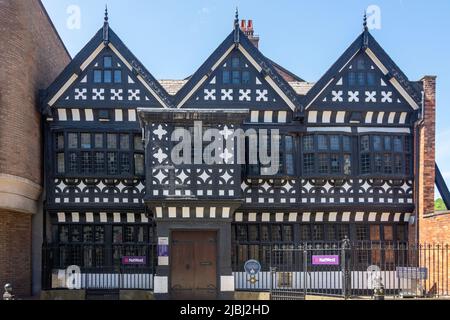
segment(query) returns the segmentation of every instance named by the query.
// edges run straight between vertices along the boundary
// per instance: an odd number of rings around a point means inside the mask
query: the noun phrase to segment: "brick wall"
[[[47,88],[69,62],[70,58],[39,0],[0,0],[0,11],[0,174],[0,179],[8,175],[8,179],[17,177],[38,185],[42,185],[41,119],[39,111],[39,90]],[[17,294],[23,297],[30,295],[31,283],[31,231],[32,215],[14,207],[3,208],[0,202],[0,289],[7,282],[11,282]],[[23,199],[30,200],[24,192]]]
[[[22,297],[30,295],[31,281],[31,215],[22,213],[15,213],[0,211],[0,288],[3,289],[3,285],[8,282],[13,285],[14,293]]]

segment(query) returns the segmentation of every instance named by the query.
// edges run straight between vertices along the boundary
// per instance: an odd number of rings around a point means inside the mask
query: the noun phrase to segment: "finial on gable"
[[[234,24],[234,41],[236,45],[239,44],[240,39],[239,38],[239,28],[240,30],[239,23],[239,16],[238,7],[236,7],[235,17]]]
[[[369,44],[369,30],[367,24],[367,13],[368,12],[364,11],[363,26],[363,41],[362,45],[363,49],[364,49],[368,48]]]
[[[109,24],[108,9],[106,4],[105,7],[105,14],[104,18],[103,35],[103,41],[105,45],[108,45],[109,41]]]

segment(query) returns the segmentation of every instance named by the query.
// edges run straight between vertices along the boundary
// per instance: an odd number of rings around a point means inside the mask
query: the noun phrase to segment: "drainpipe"
[[[415,170],[414,179],[414,188],[415,206],[414,211],[415,215],[415,241],[418,246],[419,242],[419,209],[420,205],[419,188],[419,183],[420,161],[420,131],[423,127],[424,121],[423,115],[424,117],[424,91],[422,91],[422,98],[421,109],[419,113],[418,119],[414,122],[414,133],[415,148],[414,152],[415,156],[415,165],[414,172]]]

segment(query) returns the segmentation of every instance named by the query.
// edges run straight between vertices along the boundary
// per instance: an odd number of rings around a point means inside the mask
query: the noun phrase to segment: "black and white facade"
[[[316,84],[310,84],[296,76],[286,76],[287,71],[264,56],[235,22],[235,28],[195,73],[175,90],[170,90],[153,77],[110,28],[107,19],[104,25],[42,96],[42,113],[45,120],[46,232],[46,247],[55,248],[48,274],[75,264],[81,267],[85,286],[90,274],[121,274],[129,267],[129,274],[133,274],[132,267],[123,265],[123,256],[146,256],[145,268],[139,270],[142,281],[125,282],[124,288],[152,290],[159,298],[169,298],[178,290],[195,288],[196,278],[186,285],[174,275],[179,252],[189,252],[189,243],[194,243],[191,256],[183,258],[199,264],[196,270],[201,274],[202,263],[214,267],[215,275],[205,290],[223,299],[242,287],[237,277],[247,259],[257,259],[267,271],[271,245],[287,247],[301,243],[322,244],[339,241],[346,236],[352,241],[408,243],[408,225],[414,217],[414,166],[416,154],[414,143],[414,124],[420,117],[422,101],[420,82],[410,82],[366,29]],[[170,157],[175,145],[171,138],[175,128],[192,128],[195,121],[201,121],[204,127],[218,129],[225,141],[237,130],[278,130],[280,154],[279,171],[272,175],[264,174],[265,166],[256,164],[236,164],[237,150],[224,148],[220,157],[225,160],[222,164],[207,165],[202,160],[187,164],[174,164]],[[209,250],[196,245],[203,232],[214,245],[213,261],[201,262],[201,253]],[[190,231],[199,233],[199,237],[188,241]],[[112,288],[120,278],[112,278]],[[175,247],[186,242],[180,250]]]

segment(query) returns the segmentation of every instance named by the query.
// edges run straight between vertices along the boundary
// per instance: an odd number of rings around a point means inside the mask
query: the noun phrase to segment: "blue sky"
[[[362,30],[362,14],[369,5],[377,5],[381,11],[381,29],[371,30],[376,39],[411,80],[418,80],[425,75],[437,75],[437,161],[449,185],[450,183],[450,44],[448,40],[450,29],[450,0],[422,0],[331,0],[287,1],[236,0],[230,1],[220,0],[105,0],[101,1],[83,0],[42,0],[53,22],[72,56],[82,48],[103,24],[104,4],[108,4],[111,27],[157,79],[182,79],[193,73],[232,30],[235,9],[238,5],[241,19],[253,19],[256,32],[261,38],[260,49],[265,55],[306,80],[314,83],[331,66]],[[79,29],[70,24],[74,15],[71,6],[80,8]]]

